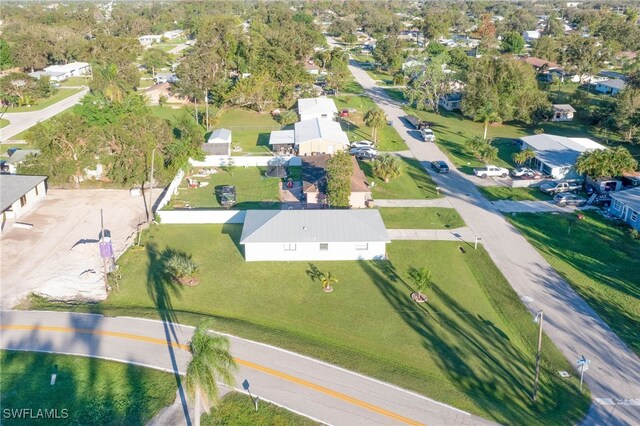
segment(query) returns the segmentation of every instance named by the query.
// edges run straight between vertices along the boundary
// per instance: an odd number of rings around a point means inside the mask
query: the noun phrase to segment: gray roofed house
[[[620,218],[636,230],[640,230],[640,187],[636,187],[634,188],[610,193],[612,201],[608,211],[613,215]]]
[[[595,89],[598,92],[606,94],[615,95],[622,91],[626,86],[625,80],[620,79],[609,79],[611,80],[602,81],[597,83]]]
[[[584,152],[600,149],[607,149],[603,146],[587,138],[572,138],[546,134],[520,137],[521,145],[522,150],[529,148],[535,152],[534,167],[556,179],[582,177],[575,170],[575,164],[578,157]]]
[[[244,247],[246,261],[301,260],[339,260],[382,259],[385,255],[386,244],[390,239],[378,210],[247,210],[240,242]]]
[[[206,143],[202,143],[202,149],[205,153],[205,155],[218,155],[227,156],[231,155],[231,150],[232,132],[227,129],[222,128],[213,131],[208,138]]]
[[[552,104],[553,118],[552,116],[551,121],[572,121],[576,111],[571,105],[567,104]]]
[[[280,130],[278,131],[273,131],[270,133],[269,144],[274,152],[281,154],[294,154],[295,136],[294,130]]]
[[[40,152],[40,150],[34,149],[18,149],[12,153],[12,154],[5,162],[8,168],[9,173],[13,174],[17,174],[17,166],[21,163],[26,160],[28,156],[33,155],[38,155]]]
[[[0,174],[0,204],[2,215],[2,223],[7,219],[17,219],[37,200],[43,198],[46,194],[46,176],[16,175]]]
[[[294,126],[295,133],[294,135],[295,145],[300,155],[304,155],[316,153],[327,153],[331,154],[348,148],[349,144],[349,140],[347,135],[342,129],[339,123],[332,121],[315,118],[316,119],[305,120],[295,123]]]
[[[304,98],[298,99],[298,110],[301,121],[316,118],[333,121],[338,112],[337,108],[333,99],[322,97],[317,97],[315,98]]]

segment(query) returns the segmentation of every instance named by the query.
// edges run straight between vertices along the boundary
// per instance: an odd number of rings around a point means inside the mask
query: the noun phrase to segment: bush
[[[167,271],[177,279],[193,276],[199,267],[192,259],[191,255],[189,255],[183,252],[172,252],[166,260],[165,264]]]

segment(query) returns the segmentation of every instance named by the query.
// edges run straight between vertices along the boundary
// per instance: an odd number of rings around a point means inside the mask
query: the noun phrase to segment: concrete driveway
[[[138,225],[146,221],[146,210],[141,196],[133,197],[125,190],[51,190],[45,199],[35,206],[31,212],[20,218],[20,222],[34,224],[33,229],[11,228],[0,236],[0,305],[4,310],[12,307],[31,292],[46,295],[59,300],[65,300],[77,297],[92,300],[100,300],[106,297],[103,276],[103,264],[99,254],[98,241],[101,223],[100,210],[103,209],[105,229],[111,232],[115,256],[119,256],[133,239]]]

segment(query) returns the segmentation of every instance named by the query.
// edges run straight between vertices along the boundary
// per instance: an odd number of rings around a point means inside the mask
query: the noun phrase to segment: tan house
[[[302,159],[303,191],[307,205],[311,205],[319,207],[327,204],[326,185],[327,185],[326,172],[328,161],[332,156],[326,155],[315,155],[304,157]],[[372,197],[370,189],[366,181],[366,177],[364,173],[361,169],[355,157],[351,157],[353,164],[353,173],[351,177],[351,194],[349,200],[350,208],[363,208],[368,207],[368,203],[372,203]]]
[[[324,154],[331,154],[348,149],[349,145],[349,140],[347,135],[342,129],[338,122],[317,118],[304,120],[294,124],[294,143],[299,155]]]

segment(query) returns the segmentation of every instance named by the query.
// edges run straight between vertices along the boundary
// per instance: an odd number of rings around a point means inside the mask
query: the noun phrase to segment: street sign
[[[579,367],[582,372],[589,370],[589,365],[591,362],[591,361],[586,359],[583,354],[583,356],[577,361],[578,369]]]

